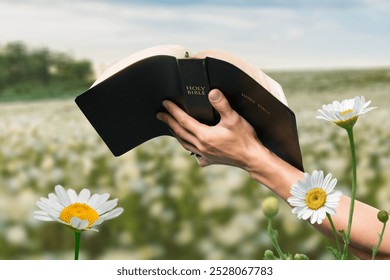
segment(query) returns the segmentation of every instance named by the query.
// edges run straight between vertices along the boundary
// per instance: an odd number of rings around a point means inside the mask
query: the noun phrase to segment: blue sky
[[[172,0],[137,0],[131,1],[117,0],[113,1],[101,0],[96,1],[78,0],[57,1],[53,0],[1,0],[0,5],[0,45],[17,40],[23,41],[34,47],[44,47],[73,54],[77,58],[85,58],[93,60],[98,70],[102,69],[134,52],[151,46],[165,44],[177,44],[186,46],[195,51],[210,48],[219,48],[233,53],[264,69],[356,68],[361,67],[390,67],[390,1],[386,0],[295,0],[258,0],[233,0],[229,1],[213,0],[188,1]]]

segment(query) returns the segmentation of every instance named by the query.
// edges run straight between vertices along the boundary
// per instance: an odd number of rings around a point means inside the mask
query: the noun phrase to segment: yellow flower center
[[[323,206],[325,205],[326,199],[327,196],[325,191],[321,188],[315,188],[311,190],[306,194],[306,196],[305,201],[307,206],[312,210],[317,210]]]
[[[348,109],[343,111],[342,110],[341,115],[343,115],[344,116],[349,113],[352,113],[354,111],[352,109]]]
[[[99,214],[97,213],[95,209],[84,203],[78,203],[78,202],[70,205],[66,207],[61,211],[60,216],[59,218],[63,221],[69,224],[71,219],[76,216],[82,220],[88,220],[89,224],[88,226],[91,227],[94,222],[99,218]]]

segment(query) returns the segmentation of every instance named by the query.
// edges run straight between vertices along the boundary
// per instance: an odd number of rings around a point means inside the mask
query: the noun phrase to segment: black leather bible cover
[[[165,109],[161,106],[163,100],[168,99],[176,103],[190,115],[205,124],[214,125],[218,123],[219,117],[209,102],[207,96],[210,89],[217,88],[221,90],[227,98],[231,106],[253,126],[261,142],[274,153],[302,171],[303,167],[294,113],[252,78],[235,66],[225,61],[208,57],[201,59],[178,59],[172,56],[158,55],[141,60],[127,67],[86,91],[76,98],[76,103],[115,156],[119,156],[154,137],[171,134],[167,125],[156,119],[156,114]]]

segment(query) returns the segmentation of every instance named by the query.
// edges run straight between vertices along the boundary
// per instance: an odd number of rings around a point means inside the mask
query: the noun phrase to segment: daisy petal
[[[45,211],[35,210],[37,211],[32,212],[37,215],[41,215],[48,216],[47,212]]]
[[[69,197],[71,203],[73,203],[77,202],[77,197],[78,199],[77,192],[76,194],[75,190],[71,189],[68,189],[67,193]]]
[[[98,213],[100,215],[106,213],[106,212],[111,210],[116,207],[118,200],[119,199],[115,199],[108,201],[104,203],[104,204],[99,207],[95,209]]]
[[[317,211],[313,211],[312,215],[310,216],[310,220],[311,224],[313,224],[317,222],[318,218],[318,213]]]
[[[318,212],[318,218],[317,220],[321,221],[325,219],[326,217],[326,213],[327,213],[326,209],[328,209],[325,205],[322,209],[321,207],[317,212]]]
[[[333,190],[337,183],[337,179],[335,178],[332,180],[331,180],[328,184],[323,187],[323,188],[327,194],[328,194],[333,191]]]
[[[332,175],[330,172],[324,179],[322,183],[322,187],[325,189],[327,185],[328,185],[330,180],[331,180]]]
[[[325,206],[324,207],[325,217],[327,212],[328,214],[332,215],[336,214],[335,208],[334,210],[332,207],[328,207],[327,205]]]
[[[335,191],[330,193],[329,193],[327,197],[327,202],[331,203],[334,202],[332,203],[337,203],[339,202],[342,195],[341,191]]]
[[[49,213],[48,212],[48,216],[54,220],[52,221],[55,221],[63,224],[68,225],[68,224],[57,217],[52,215]]]
[[[49,197],[48,202],[52,208],[60,212],[63,210],[64,206],[62,206],[58,200],[59,199],[54,199]],[[41,198],[41,202],[42,201],[45,199]]]
[[[95,210],[101,207],[108,199],[110,195],[107,193],[103,193],[105,194],[100,195],[98,200],[93,204],[95,204],[94,207]]]
[[[89,190],[87,189],[82,189],[80,193],[79,194],[78,198],[78,202],[82,203],[86,203],[90,198],[91,194]]]
[[[101,196],[98,194],[93,194],[88,201],[87,204],[91,207],[95,209],[96,208],[96,204],[99,200]]]
[[[56,201],[59,205],[59,201],[57,197],[54,193],[49,193],[48,195],[48,199],[52,201]]]
[[[319,171],[318,173],[317,182],[315,186],[317,187],[321,187],[323,183],[324,179],[324,175],[323,171]]]
[[[57,196],[58,200],[61,205],[65,207],[71,204],[71,202],[67,193],[61,185],[57,185],[55,188],[55,192]]]
[[[301,212],[303,213],[305,208],[307,207],[305,206],[298,206],[292,209],[292,213],[297,214],[299,214]]]
[[[52,205],[48,205],[45,201],[40,200],[36,202],[36,205],[42,210],[48,213],[53,213],[51,214],[59,216],[60,212],[61,211],[59,211],[51,206]]]
[[[54,220],[49,217],[50,216],[44,215],[39,215],[35,214],[34,217],[35,219],[43,221],[52,221]]]
[[[79,218],[75,216],[71,218],[70,223],[72,227],[80,230],[85,229],[88,225],[88,220],[82,220]]]
[[[306,195],[306,191],[303,190],[297,187],[293,188],[295,187],[293,186],[290,192],[293,196],[301,199],[305,199]]]
[[[98,232],[100,231],[94,228],[86,228],[82,230],[87,231],[91,231]]]
[[[311,217],[314,211],[310,209],[308,209],[303,213],[302,218],[302,219],[306,220],[310,217]]]
[[[316,170],[315,169],[312,173],[310,182],[311,182],[310,186],[312,187],[310,188],[314,188],[318,186],[318,182],[319,172]]]
[[[289,197],[291,198],[287,198],[289,199],[287,200],[291,206],[304,206],[306,205],[305,201],[299,198],[293,197]]]
[[[109,212],[108,212],[102,216],[105,216],[105,220],[108,220],[113,219],[117,217],[123,213],[124,209],[120,207],[119,207],[115,209]]]

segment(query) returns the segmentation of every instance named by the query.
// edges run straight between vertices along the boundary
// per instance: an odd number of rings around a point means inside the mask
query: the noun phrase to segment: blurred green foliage
[[[10,42],[0,49],[0,101],[11,100],[26,100],[48,98],[75,96],[81,89],[86,88],[90,85],[93,78],[93,72],[92,63],[87,60],[77,60],[65,53],[53,52],[46,48],[30,49],[22,42]]]
[[[35,201],[53,191],[56,183],[79,191],[85,186],[95,193],[107,192],[119,199],[119,205],[126,210],[121,216],[100,226],[100,232],[82,233],[80,259],[263,259],[265,250],[273,248],[267,233],[267,223],[261,209],[261,201],[272,193],[267,188],[252,180],[246,172],[232,167],[222,166],[199,167],[194,159],[171,137],[161,137],[150,141],[118,158],[113,156],[71,99],[15,103],[11,102],[0,104],[0,259],[73,259],[73,232],[62,225],[34,220],[31,213],[37,209]],[[315,118],[317,109],[323,104],[363,94],[377,109],[359,118],[355,130],[358,164],[358,198],[379,208],[390,209],[390,191],[389,184],[390,156],[388,111],[390,106],[388,69],[367,69],[367,70],[287,72],[270,73],[283,87],[291,108],[296,114],[305,170],[323,169],[325,173],[331,172],[338,180],[338,188],[348,195],[350,180],[350,164],[348,142],[345,131],[332,124]],[[278,240],[283,251],[304,253],[312,259],[332,259],[326,247],[332,243],[304,221],[298,220],[287,204],[281,202],[279,214],[273,219],[273,225],[279,232]]]

